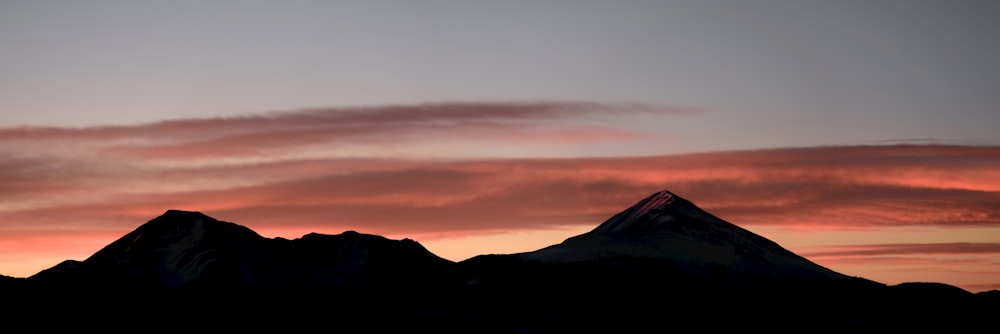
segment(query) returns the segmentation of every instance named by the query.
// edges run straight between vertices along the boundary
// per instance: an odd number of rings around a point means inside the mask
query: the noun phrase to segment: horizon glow
[[[83,259],[120,236],[169,209],[196,211],[249,227],[266,236],[293,239],[310,232],[337,234],[347,230],[417,240],[438,255],[457,262],[476,255],[532,251],[589,230],[648,195],[666,189],[730,222],[756,232],[837,271],[890,283],[903,281],[941,281],[972,290],[1000,287],[996,266],[1000,260],[1000,146],[907,144],[800,147],[636,156],[572,157],[496,157],[482,154],[479,148],[508,145],[527,139],[533,146],[578,147],[596,143],[625,145],[660,140],[604,121],[598,131],[584,131],[586,137],[558,135],[607,116],[676,118],[691,117],[687,109],[565,102],[561,103],[451,103],[359,109],[317,109],[228,118],[190,119],[126,126],[79,128],[0,128],[0,185],[7,191],[0,196],[0,274],[27,276],[67,259]],[[447,138],[468,154],[383,156],[387,148],[409,153],[411,147],[432,148]],[[374,153],[368,156],[340,154],[340,150]],[[50,240],[63,240],[57,248]]]
[[[748,2],[668,1],[570,1],[473,3],[452,0],[335,2],[231,0],[151,2],[0,1],[0,192],[0,274],[24,277],[68,259],[82,260],[105,245],[169,209],[197,211],[252,228],[267,237],[296,238],[308,232],[335,234],[348,230],[417,240],[438,255],[456,261],[480,254],[532,251],[588,230],[655,191],[668,190],[719,216],[834,270],[883,282],[940,281],[975,291],[999,288],[1000,152],[1000,65],[1000,1],[901,0],[814,2],[767,0]]]

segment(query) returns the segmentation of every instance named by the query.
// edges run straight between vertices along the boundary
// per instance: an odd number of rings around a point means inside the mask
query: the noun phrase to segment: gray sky
[[[531,251],[588,230],[607,217],[664,187],[737,224],[748,224],[797,253],[812,254],[836,270],[885,282],[942,280],[974,291],[998,288],[998,213],[1000,129],[1000,1],[846,0],[553,1],[55,0],[0,0],[0,274],[29,275],[67,259],[81,259],[167,208],[198,211],[254,228],[264,235],[294,238],[309,232],[339,233],[347,229],[422,240],[433,252],[457,260],[484,253]],[[997,146],[826,146],[897,142],[988,144]],[[744,150],[792,146],[797,149]]]
[[[1000,139],[1000,64],[1000,1],[360,1],[3,1],[0,9],[0,127],[24,125],[82,126],[152,122],[166,119],[222,116],[304,108],[434,102],[555,100],[646,103],[698,108],[703,111],[694,116],[622,120],[624,127],[678,138],[673,151],[858,143],[875,141],[922,139],[996,144]]]

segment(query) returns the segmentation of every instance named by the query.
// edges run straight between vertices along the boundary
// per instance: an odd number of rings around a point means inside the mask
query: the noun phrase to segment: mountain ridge
[[[380,258],[389,258],[393,262],[395,254],[370,253],[368,247],[384,253],[399,252],[402,259],[413,260],[420,256],[429,266],[452,262],[433,254],[417,242],[409,239],[393,240],[378,235],[364,234],[349,230],[337,235],[309,233],[295,239],[265,238],[247,227],[230,222],[217,220],[197,211],[169,210],[101,249],[83,261],[66,261],[27,278],[28,281],[72,281],[73,285],[86,284],[99,287],[107,287],[112,285],[151,288],[171,288],[204,285],[216,287],[253,286],[273,287],[294,286],[311,287],[329,285],[369,284],[369,282],[351,282],[353,274],[364,275],[362,265],[382,266]],[[388,267],[409,268],[409,264],[388,263]],[[333,254],[337,256],[325,257],[321,254]]]
[[[698,310],[723,305],[740,306],[740,314],[727,316],[751,327],[770,328],[804,322],[826,323],[834,329],[896,328],[908,318],[884,315],[885,308],[900,308],[912,313],[933,313],[944,317],[921,319],[925,325],[950,323],[979,324],[989,312],[1000,311],[999,295],[974,293],[942,283],[888,285],[863,278],[845,275],[811,262],[772,241],[708,213],[680,196],[665,190],[653,194],[606,220],[590,231],[531,252],[482,255],[458,262],[441,258],[410,238],[398,240],[348,230],[340,234],[308,233],[297,239],[266,238],[239,224],[219,220],[196,211],[169,210],[104,247],[83,261],[68,260],[24,279],[0,277],[0,288],[26,301],[61,300],[63,305],[91,298],[114,298],[151,307],[194,300],[198,308],[217,302],[250,315],[291,317],[308,323],[316,312],[336,310],[337,318],[347,320],[374,313],[431,326],[475,326],[489,322],[511,330],[539,328],[543,331],[584,330],[594,327],[640,333],[667,309],[676,321],[687,322],[706,317]],[[653,309],[607,309],[600,305],[633,305],[650,300],[673,301]],[[774,312],[794,319],[781,324],[768,320]],[[317,310],[299,303],[304,299],[324,304]],[[768,301],[769,309],[750,306],[757,301]],[[131,314],[136,308],[124,306],[116,311]],[[136,291],[148,296],[136,301]],[[854,304],[846,309],[836,305]]]
[[[736,225],[723,220],[701,209],[689,201],[665,190],[653,194],[613,216],[589,232],[568,238],[564,242],[534,251],[517,254],[523,258],[546,261],[576,261],[625,256],[665,260],[667,266],[685,267],[684,272],[694,276],[701,282],[710,281],[717,285],[731,285],[729,277],[736,276],[742,281],[837,280],[860,280],[819,265],[784,248],[772,241]]]

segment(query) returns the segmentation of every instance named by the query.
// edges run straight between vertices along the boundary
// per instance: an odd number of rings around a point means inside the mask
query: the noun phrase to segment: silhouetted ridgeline
[[[662,332],[675,329],[858,330],[926,329],[941,326],[953,331],[991,326],[1000,310],[1000,291],[974,294],[942,283],[909,283],[892,286],[838,273],[803,258],[762,237],[716,217],[668,191],[653,194],[588,232],[536,251],[516,254],[481,255],[458,263],[438,257],[411,239],[396,240],[349,231],[336,235],[309,234],[297,239],[265,238],[245,227],[193,212],[169,210],[81,261],[69,260],[27,278],[0,277],[10,322],[25,321],[39,315],[73,320],[74,325],[101,328],[134,322],[157,323],[160,329],[184,329],[198,324],[232,330],[272,325],[288,330],[326,328],[374,330],[399,328],[470,332]]]

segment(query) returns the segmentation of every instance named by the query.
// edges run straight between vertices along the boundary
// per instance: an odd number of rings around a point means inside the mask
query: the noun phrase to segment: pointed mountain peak
[[[673,222],[682,218],[717,219],[688,201],[667,190],[663,190],[647,197],[612,217],[587,234],[589,235],[615,232],[636,231],[654,229],[660,225]]]
[[[677,268],[687,268],[690,278],[712,278],[722,282],[734,277],[747,280],[801,278],[843,279],[843,275],[816,264],[755,233],[719,218],[703,210],[691,202],[671,192],[664,190],[651,195],[613,216],[589,232],[568,238],[562,243],[519,255],[523,258],[533,260],[566,262],[604,260],[626,257],[636,259],[656,259],[664,261]]]
[[[677,199],[676,195],[666,190],[662,190],[649,196],[645,199],[639,202],[629,209],[629,216],[624,218],[627,220],[633,220],[638,217],[654,210],[663,210],[669,206],[673,205]]]

